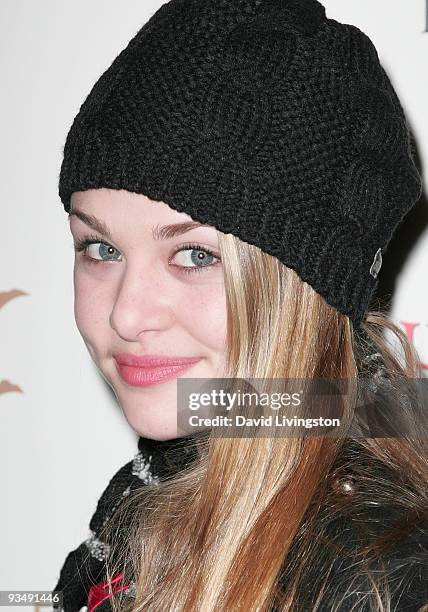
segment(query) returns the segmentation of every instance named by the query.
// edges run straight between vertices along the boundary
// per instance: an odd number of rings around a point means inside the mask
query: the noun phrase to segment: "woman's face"
[[[190,216],[176,211],[163,202],[152,201],[143,195],[103,188],[74,193],[71,200],[70,227],[76,248],[74,269],[75,315],[77,326],[98,369],[112,388],[130,425],[139,435],[160,440],[177,437],[177,377],[206,378],[222,376],[226,343],[226,304],[222,269],[216,228],[199,224],[189,230],[188,222],[195,223]],[[168,364],[155,362],[132,365],[133,356],[158,356],[160,360],[169,358],[187,360],[186,364]]]

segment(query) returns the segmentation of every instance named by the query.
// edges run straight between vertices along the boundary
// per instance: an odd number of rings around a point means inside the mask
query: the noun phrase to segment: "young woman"
[[[421,195],[421,181],[413,161],[406,119],[370,40],[357,28],[330,20],[317,0],[211,0],[171,0],[154,14],[96,83],[75,118],[64,149],[59,193],[69,217],[76,253],[74,274],[76,322],[94,362],[115,393],[130,426],[140,435],[137,455],[114,475],[100,499],[86,541],[68,555],[55,589],[62,591],[64,612],[80,610],[221,611],[416,611],[428,604],[427,429],[425,399],[397,393],[420,376],[417,354],[402,331],[381,312],[369,310],[384,252],[398,224]],[[384,407],[358,414],[358,395],[347,400],[345,426],[339,435],[218,437],[209,429],[180,436],[177,427],[178,378],[354,380],[363,395],[365,381],[390,384]],[[399,342],[402,360],[385,338],[386,330]]]

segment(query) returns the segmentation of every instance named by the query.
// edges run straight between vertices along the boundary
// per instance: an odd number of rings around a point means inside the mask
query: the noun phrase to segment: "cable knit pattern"
[[[370,39],[356,27],[327,18],[324,7],[316,0],[173,0],[164,4],[143,26],[97,81],[75,118],[66,141],[58,191],[67,212],[73,191],[104,187],[142,193],[200,221],[257,246],[292,268],[334,307],[351,318],[358,328],[376,287],[381,260],[394,231],[421,194],[422,182],[413,160],[407,124],[403,110]]]

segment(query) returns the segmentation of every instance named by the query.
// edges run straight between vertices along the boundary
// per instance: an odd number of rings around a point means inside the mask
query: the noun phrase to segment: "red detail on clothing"
[[[92,586],[89,591],[87,607],[87,612],[91,612],[104,600],[109,598],[108,581],[105,581]],[[113,577],[111,582],[113,594],[126,589],[130,585],[124,584],[120,584],[123,579],[124,575],[122,572]]]

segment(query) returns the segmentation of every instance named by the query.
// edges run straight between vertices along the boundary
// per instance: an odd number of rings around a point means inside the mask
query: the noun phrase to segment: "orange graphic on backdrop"
[[[12,300],[23,295],[29,295],[25,292],[17,289],[14,289],[7,292],[0,292],[0,309],[7,303]],[[3,394],[11,392],[18,392],[23,393],[22,389],[17,385],[12,383],[6,379],[2,379],[0,382],[0,394]]]

